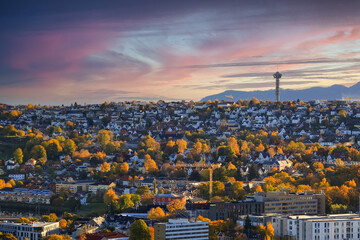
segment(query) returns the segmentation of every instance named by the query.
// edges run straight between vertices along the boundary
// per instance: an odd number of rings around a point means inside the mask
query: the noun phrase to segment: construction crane
[[[227,97],[231,99],[231,102],[233,102],[233,96],[231,95],[227,95],[224,97]]]

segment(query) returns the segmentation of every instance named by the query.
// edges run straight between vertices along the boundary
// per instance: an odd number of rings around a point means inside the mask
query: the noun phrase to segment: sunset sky
[[[3,0],[0,9],[0,102],[12,104],[28,103],[39,104],[100,103],[106,100],[115,102],[133,99],[198,100],[205,96],[228,90],[266,90],[274,87],[273,73],[278,70],[283,74],[280,87],[296,89],[337,84],[352,85],[360,80],[360,1],[321,0],[303,1],[240,1],[153,0],[85,1],[30,1]]]

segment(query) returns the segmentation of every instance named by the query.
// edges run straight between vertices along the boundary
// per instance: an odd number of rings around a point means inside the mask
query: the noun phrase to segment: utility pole
[[[209,200],[210,200],[212,196],[213,180],[213,169],[211,165],[210,170],[209,175],[210,173],[209,180]]]

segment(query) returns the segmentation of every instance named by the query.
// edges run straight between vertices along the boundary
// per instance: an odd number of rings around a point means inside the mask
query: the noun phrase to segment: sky
[[[279,70],[283,75],[280,84],[281,88],[301,89],[317,86],[329,86],[335,84],[350,86],[360,81],[360,1],[354,0],[345,1],[335,0],[298,1],[280,0],[273,1],[211,0],[120,0],[83,0],[71,1],[3,0],[0,9],[0,102],[11,104],[38,104],[101,103],[105,101],[144,100],[198,100],[206,96],[228,90],[248,91],[273,89],[275,84],[272,74]]]

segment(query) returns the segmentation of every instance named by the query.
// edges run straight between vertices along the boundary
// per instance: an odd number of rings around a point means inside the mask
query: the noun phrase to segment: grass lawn
[[[98,215],[102,215],[106,213],[107,211],[107,207],[105,203],[90,203],[87,205],[82,205],[80,210],[76,213],[82,216],[86,216],[92,214],[92,213],[96,213]]]

